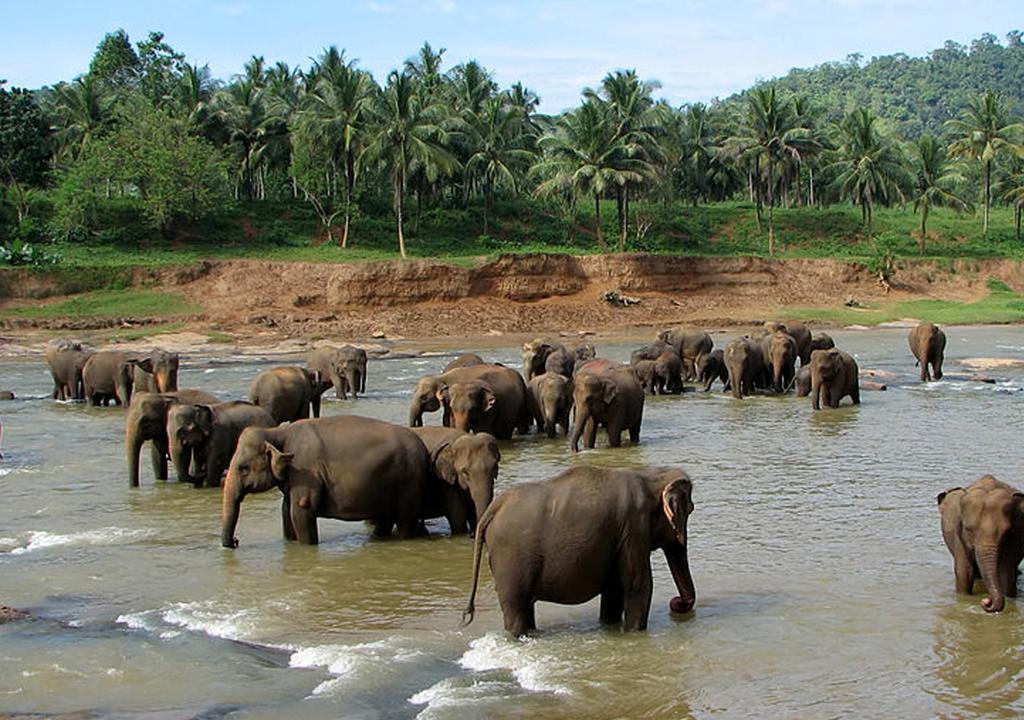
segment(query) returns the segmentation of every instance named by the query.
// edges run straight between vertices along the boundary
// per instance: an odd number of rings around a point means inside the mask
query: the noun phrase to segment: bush
[[[60,255],[49,252],[38,244],[33,244],[16,237],[9,245],[0,246],[0,262],[12,266],[44,267],[54,265],[60,261]]]

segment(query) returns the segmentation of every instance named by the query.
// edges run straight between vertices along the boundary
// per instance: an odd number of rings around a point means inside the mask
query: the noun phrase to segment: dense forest
[[[989,238],[992,206],[1011,206],[1018,240],[1024,199],[1024,127],[1017,113],[1024,90],[1024,46],[1019,32],[1009,33],[1006,46],[987,34],[966,48],[950,43],[922,59],[888,55],[863,63],[859,57],[791,73],[723,101],[673,106],[656,96],[658,85],[629,70],[612,71],[595,87],[582,89],[580,106],[557,116],[540,115],[537,95],[521,83],[500,89],[487,69],[474,60],[446,68],[445,51],[426,45],[383,79],[376,79],[336,47],[326,48],[302,69],[254,56],[237,76],[221,81],[177,51],[156,31],[136,44],[120,29],[102,38],[86,72],[72,80],[36,90],[0,88],[0,258],[10,264],[51,262],[46,243],[152,243],[203,238],[210,219],[239,206],[291,207],[316,216],[318,240],[345,248],[360,241],[361,230],[390,222],[393,241],[404,258],[410,222],[416,233],[422,214],[445,210],[456,224],[480,217],[471,235],[483,244],[532,215],[558,217],[563,226],[586,230],[595,250],[636,249],[653,221],[644,208],[658,207],[659,218],[711,203],[746,203],[770,255],[776,251],[776,210],[856,206],[864,239],[873,237],[878,208],[911,207],[920,217],[914,236],[922,254],[927,250],[929,212],[939,206],[977,215],[984,239]],[[144,237],[124,229],[148,227]]]

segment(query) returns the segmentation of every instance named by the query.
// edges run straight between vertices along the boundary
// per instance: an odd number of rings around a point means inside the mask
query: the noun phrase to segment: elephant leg
[[[166,442],[161,439],[153,439],[150,444],[151,460],[155,479],[167,481],[168,477],[168,446]]]
[[[499,597],[504,619],[504,627],[509,634],[515,637],[525,636],[531,629],[535,629],[535,621],[533,600],[523,594],[518,594],[513,598]]]
[[[629,434],[631,443],[635,444],[639,443],[640,438],[640,434],[641,424],[639,420],[635,425],[629,428]]]
[[[381,518],[375,518],[371,521],[373,525],[373,536],[377,538],[386,538],[391,536],[394,525],[394,521],[389,518],[379,517]]]
[[[305,498],[301,498],[296,502],[290,503],[290,515],[294,533],[299,543],[306,545],[318,545],[318,532],[317,519],[314,509],[316,503],[305,503],[308,507],[303,507]]]
[[[608,423],[607,428],[606,427],[610,447],[617,448],[621,446],[621,437],[623,430],[622,426],[617,422],[613,422]]]
[[[621,585],[616,581],[610,586],[604,589],[601,594],[600,609],[600,622],[603,624],[616,625],[621,625],[624,608],[624,596]]]
[[[596,443],[596,438],[598,423],[591,417],[587,419],[584,429],[584,448],[593,449]]]
[[[636,548],[629,548],[621,564],[620,577],[624,593],[624,631],[637,631],[646,630],[647,626],[653,587],[649,548],[645,544],[635,543]]]
[[[451,414],[450,409],[446,404],[443,409],[443,414],[442,425],[445,427],[453,427]]]
[[[860,405],[860,391],[859,384],[854,384],[850,394],[854,405]]]
[[[465,534],[469,531],[470,519],[469,507],[462,494],[458,489],[446,485],[444,489],[445,511],[445,516],[450,527],[451,535]]]
[[[963,594],[968,595],[972,594],[976,578],[975,566],[968,556],[963,548],[959,547],[954,553],[954,567],[956,590],[957,594]]]
[[[425,526],[414,513],[407,517],[399,519],[397,523],[397,536],[401,539],[409,539],[428,534]],[[465,526],[466,521],[462,520]]]
[[[283,496],[281,509],[282,515],[282,520],[283,536],[286,541],[296,541],[298,539],[292,519],[290,501],[289,495],[286,492]]]
[[[318,394],[310,400],[310,404],[313,418],[319,418],[321,409],[321,398]]]

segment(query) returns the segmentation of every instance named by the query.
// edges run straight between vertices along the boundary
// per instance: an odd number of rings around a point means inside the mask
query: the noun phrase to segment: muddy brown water
[[[667,607],[674,590],[662,557],[654,555],[655,589],[648,633],[628,635],[598,627],[596,602],[575,607],[538,605],[539,634],[525,641],[508,640],[486,571],[475,623],[458,627],[470,583],[472,541],[448,538],[441,520],[428,540],[371,540],[363,524],[321,520],[321,546],[300,547],[281,540],[277,491],[245,499],[236,551],[219,547],[219,493],[153,481],[147,462],[141,489],[128,489],[123,456],[123,411],[54,403],[46,398],[51,384],[41,361],[0,364],[0,385],[18,392],[20,400],[0,405],[4,428],[0,482],[0,602],[29,610],[35,619],[0,626],[0,712],[89,712],[100,717],[388,718],[557,717],[1020,717],[1024,712],[1024,600],[1010,600],[1003,614],[987,616],[974,598],[955,596],[950,559],[941,539],[934,495],[986,472],[1024,486],[1024,464],[1020,452],[1024,366],[988,371],[1000,381],[992,385],[965,379],[958,358],[1024,356],[1024,328],[951,328],[945,381],[925,386],[918,384],[903,330],[835,333],[864,367],[890,372],[888,392],[865,392],[862,406],[812,413],[808,399],[760,397],[736,402],[718,393],[648,399],[640,446],[568,454],[566,443],[533,436],[504,443],[499,488],[550,476],[574,463],[684,465],[696,482],[689,550],[698,597],[694,615],[676,620]],[[444,365],[444,357],[371,362],[367,397],[326,403],[326,414],[358,413],[403,423],[415,379]],[[258,362],[194,358],[183,364],[181,386],[207,388],[226,398],[242,397]],[[601,354],[625,359],[632,346],[615,345]],[[489,354],[518,367],[515,348]]]

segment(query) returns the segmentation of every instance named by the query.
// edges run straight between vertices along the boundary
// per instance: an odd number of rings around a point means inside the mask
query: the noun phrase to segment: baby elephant
[[[697,359],[697,369],[698,381],[703,384],[705,393],[710,391],[713,384],[717,379],[723,383],[723,390],[727,392],[730,388],[728,370],[725,364],[723,350],[719,349],[705,354],[701,354]]]
[[[831,408],[837,408],[843,397],[850,396],[855,405],[860,404],[859,371],[855,358],[845,352],[834,348],[827,350],[816,350],[811,353],[810,365],[812,405],[815,410],[819,410],[822,404]]]
[[[581,604],[601,595],[600,618],[603,623],[624,625],[625,630],[646,630],[653,589],[650,552],[662,548],[679,593],[669,604],[672,612],[687,613],[695,604],[695,593],[687,558],[687,520],[693,509],[691,479],[679,468],[604,468],[580,465],[546,481],[517,484],[495,500],[481,519],[476,533],[472,588],[463,623],[472,622],[483,546],[488,548],[491,571],[507,631],[515,637],[536,629],[534,605],[537,600],[566,604]]]
[[[273,428],[277,423],[265,409],[241,400],[214,404],[177,404],[168,409],[167,434],[169,445],[169,454],[179,480],[192,482],[196,487],[216,487],[220,485],[222,476],[227,469],[241,433],[247,427]],[[197,475],[191,475],[190,468],[193,458],[197,469]]]
[[[546,372],[531,379],[528,386],[533,399],[533,407],[538,427],[550,438],[555,438],[557,426],[561,428],[560,432],[564,437],[568,434],[570,427],[570,414],[573,407],[573,381],[569,378],[557,373]]]
[[[945,543],[953,557],[957,593],[972,594],[975,580],[981,578],[989,594],[980,602],[986,612],[1000,612],[1004,607],[1005,597],[1017,597],[1017,569],[1024,555],[1024,496],[1013,487],[989,475],[985,475],[967,488],[953,488],[939,494],[937,498]]]
[[[920,368],[920,382],[929,382],[933,375],[935,380],[941,379],[943,375],[942,370],[946,337],[943,331],[935,325],[929,322],[920,324],[911,330],[908,338],[911,351],[915,357]],[[933,372],[929,375],[929,365],[931,365]]]

